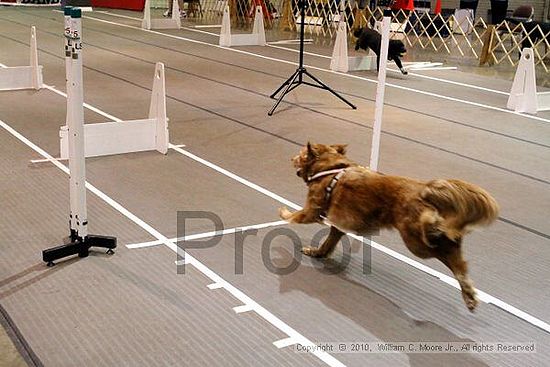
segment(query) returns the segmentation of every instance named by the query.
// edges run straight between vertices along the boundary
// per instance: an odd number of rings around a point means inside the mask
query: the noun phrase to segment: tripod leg
[[[272,116],[273,113],[284,97],[290,90],[295,88],[296,86],[292,87],[295,83],[296,78],[297,79],[300,74],[300,70],[299,69],[277,90],[274,94],[274,95],[286,85],[286,87],[283,91],[279,97],[277,101],[268,113],[268,116]]]
[[[357,107],[343,97],[327,85],[325,84],[319,79],[314,76],[306,70],[304,68],[304,73],[321,86],[322,86],[323,89],[327,90],[354,109],[358,108]]]
[[[291,75],[275,92],[270,95],[270,98],[275,98],[275,97],[278,93],[280,91],[286,86],[289,84],[291,84],[294,79],[295,81],[296,76],[299,72],[299,70],[295,70],[297,71]]]

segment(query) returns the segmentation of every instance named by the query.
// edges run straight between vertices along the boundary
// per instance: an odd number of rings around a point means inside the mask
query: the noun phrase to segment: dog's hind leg
[[[469,277],[467,270],[467,264],[462,255],[461,240],[457,242],[453,242],[453,244],[448,244],[438,247],[436,257],[446,265],[453,273],[461,288],[463,299],[468,309],[473,312],[478,304],[478,300],[476,296],[476,292],[472,281]]]
[[[306,255],[313,257],[317,257],[322,258],[329,256],[333,251],[336,245],[341,238],[345,234],[332,225],[328,236],[323,243],[318,248],[310,247],[303,247],[302,252]]]
[[[449,239],[443,232],[438,236],[434,236],[435,233],[427,233],[427,239],[431,242],[428,246],[422,236],[417,235],[422,231],[417,226],[402,226],[398,228],[407,247],[412,253],[421,258],[431,258],[435,257],[438,259],[450,269],[461,287],[462,296],[466,305],[470,311],[474,311],[478,303],[472,281],[469,277],[467,271],[467,265],[462,256],[461,241],[461,237],[455,241]]]

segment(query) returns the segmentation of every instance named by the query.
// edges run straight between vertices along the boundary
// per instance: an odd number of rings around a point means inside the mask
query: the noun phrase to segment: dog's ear
[[[307,152],[308,158],[316,158],[318,157],[318,153],[311,143],[308,140],[307,147]]]
[[[347,144],[335,144],[331,145],[331,147],[336,150],[339,154],[345,155],[347,151]]]

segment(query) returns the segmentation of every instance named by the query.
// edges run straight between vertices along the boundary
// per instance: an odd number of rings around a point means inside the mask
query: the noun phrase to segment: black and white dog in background
[[[366,27],[355,30],[354,35],[357,39],[356,41],[355,50],[363,49],[364,50],[371,49],[377,56],[377,71],[379,67],[381,42],[381,34],[374,30]],[[406,51],[404,43],[400,40],[389,40],[388,60],[393,60],[399,68],[403,75],[407,75],[408,73],[403,66],[400,59]]]

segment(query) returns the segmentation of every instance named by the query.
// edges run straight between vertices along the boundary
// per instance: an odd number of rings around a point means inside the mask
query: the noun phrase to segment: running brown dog
[[[345,232],[367,235],[381,228],[396,228],[410,251],[420,258],[436,258],[443,262],[453,273],[460,285],[464,301],[469,310],[473,311],[478,303],[475,290],[467,272],[467,266],[462,253],[462,239],[474,225],[489,225],[498,217],[498,204],[490,194],[478,186],[457,179],[440,179],[424,182],[404,177],[379,174],[353,162],[345,156],[347,145],[307,144],[292,160],[298,176],[304,180],[309,188],[304,209],[292,213],[286,208],[280,208],[279,216],[290,223],[322,223],[326,220],[331,226],[329,236],[318,248],[302,247],[302,253],[314,257],[324,257],[329,256]]]

